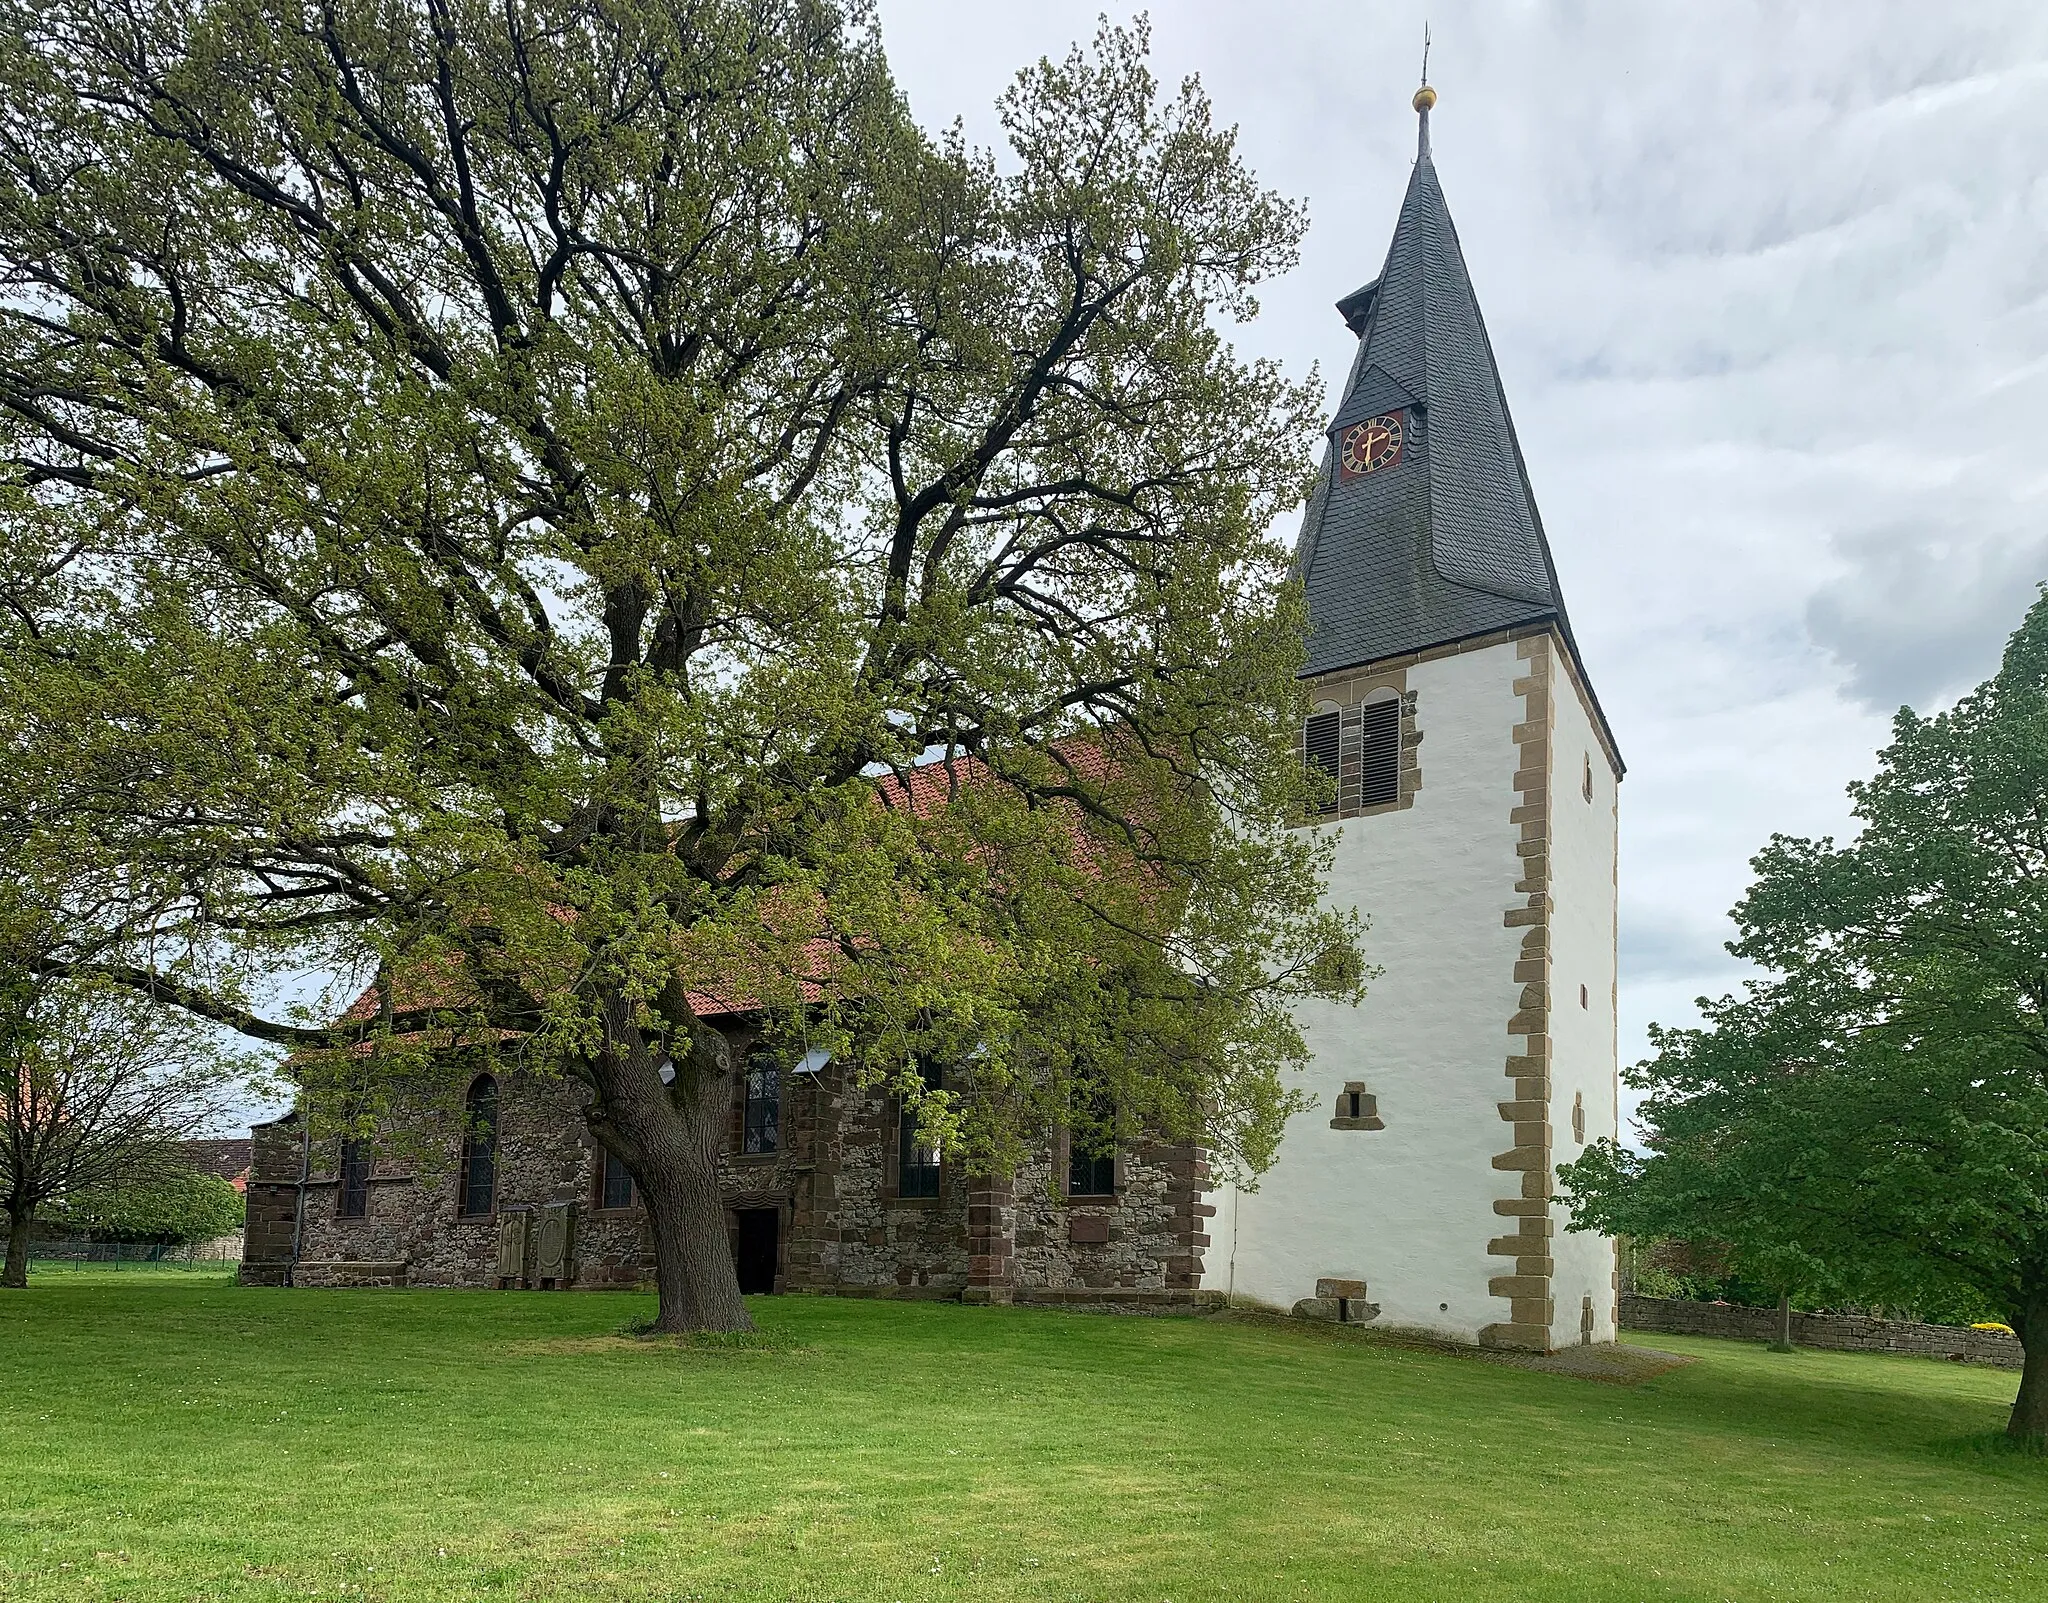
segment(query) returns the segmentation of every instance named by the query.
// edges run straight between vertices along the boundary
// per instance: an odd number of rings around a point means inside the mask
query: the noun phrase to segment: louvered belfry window
[[[1400,795],[1400,747],[1402,703],[1397,698],[1366,704],[1361,710],[1360,778],[1361,786],[1360,807],[1371,807],[1398,802]]]
[[[1304,753],[1306,763],[1328,775],[1334,788],[1329,798],[1321,804],[1324,812],[1340,810],[1342,804],[1340,758],[1340,714],[1336,712],[1316,714],[1306,720],[1304,731]]]

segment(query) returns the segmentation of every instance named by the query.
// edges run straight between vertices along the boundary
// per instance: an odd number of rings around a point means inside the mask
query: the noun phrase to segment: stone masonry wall
[[[507,1072],[499,1075],[498,1159],[494,1212],[482,1217],[459,1217],[457,1211],[459,1120],[444,1115],[413,1131],[400,1149],[375,1155],[364,1218],[338,1218],[338,1142],[316,1143],[307,1187],[301,1260],[294,1280],[301,1285],[403,1284],[417,1286],[496,1287],[501,1219],[507,1214],[568,1202],[577,1205],[572,1244],[578,1286],[631,1286],[643,1279],[646,1248],[641,1210],[597,1210],[597,1153],[581,1124],[582,1088]]]
[[[492,1214],[470,1219],[457,1216],[459,1121],[451,1115],[424,1117],[375,1156],[364,1218],[337,1216],[339,1142],[316,1142],[305,1189],[300,1258],[294,1273],[289,1269],[301,1156],[297,1115],[257,1129],[250,1195],[252,1231],[241,1274],[246,1282],[311,1285],[498,1286],[500,1227],[508,1214],[532,1213],[523,1286],[534,1286],[534,1234],[540,1209],[573,1204],[571,1289],[625,1288],[645,1284],[653,1273],[652,1245],[641,1205],[601,1209],[600,1155],[581,1118],[587,1091],[576,1084],[507,1072],[499,1073],[498,1167]],[[772,1207],[780,1213],[778,1290],[812,1266],[799,1237],[809,1217],[809,1182],[819,1095],[812,1081],[786,1078],[780,1114],[781,1151],[770,1154],[740,1154],[742,1117],[736,1076],[727,1153],[721,1159],[722,1190],[729,1209]],[[735,1031],[735,1060],[743,1058],[751,1037]]]
[[[1057,1184],[1063,1164],[1056,1145],[1021,1168],[1015,1180],[1014,1290],[1017,1300],[1105,1306],[1154,1303],[1173,1305],[1191,1302],[1201,1276],[1203,1250],[1210,1244],[1205,1225],[1215,1208],[1202,1199],[1210,1178],[1206,1164],[1193,1148],[1146,1145],[1118,1156],[1114,1197],[1067,1199]]]
[[[296,1114],[253,1127],[251,1167],[245,1197],[245,1220],[240,1278],[243,1284],[281,1285],[286,1282],[292,1254],[298,1186],[300,1128]]]
[[[810,1178],[810,1208],[799,1216],[797,1238],[807,1260],[802,1273],[792,1273],[791,1288],[863,1295],[957,1298],[967,1286],[970,1256],[965,1180],[951,1164],[942,1168],[938,1197],[909,1199],[898,1195],[898,1102],[882,1090],[853,1085],[835,1066],[819,1077],[815,1140],[816,1160]]]
[[[2012,1368],[2021,1368],[2024,1354],[2016,1337],[1999,1332],[1852,1316],[1796,1313],[1791,1317],[1794,1344],[1825,1350],[1893,1353],[1941,1358]],[[1771,1341],[1778,1337],[1778,1312],[1774,1309],[1623,1294],[1620,1299],[1621,1324],[1628,1330]]]
[[[872,1296],[1040,1301],[1097,1306],[1192,1307],[1207,1242],[1206,1164],[1191,1148],[1144,1147],[1120,1158],[1114,1198],[1067,1201],[1048,1184],[1065,1170],[1059,1143],[1052,1142],[1009,1187],[974,1181],[946,1166],[937,1198],[898,1195],[900,1103],[886,1091],[853,1085],[835,1066],[816,1076],[786,1076],[780,1112],[780,1151],[743,1155],[738,1100],[720,1178],[728,1209],[774,1208],[780,1214],[778,1290]],[[574,1203],[572,1288],[624,1288],[646,1283],[654,1266],[642,1208],[599,1209],[599,1154],[583,1125],[581,1086],[506,1072],[499,1075],[498,1165],[494,1212],[478,1219],[457,1216],[459,1123],[451,1114],[428,1120],[375,1155],[364,1218],[337,1217],[339,1142],[319,1141],[310,1156],[298,1265],[290,1267],[302,1140],[297,1115],[257,1129],[244,1280],[305,1285],[498,1287],[500,1228],[507,1214],[532,1212],[525,1286],[533,1285],[532,1241],[540,1208]]]

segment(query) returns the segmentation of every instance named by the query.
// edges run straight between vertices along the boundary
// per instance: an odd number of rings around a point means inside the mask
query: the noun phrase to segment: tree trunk
[[[677,1097],[677,1140],[661,1142],[646,1150],[640,1180],[653,1234],[658,1301],[657,1328],[664,1331],[743,1331],[755,1328],[739,1290],[715,1155],[727,1127],[721,1099],[704,1095]]]
[[[2027,1304],[2013,1325],[2022,1344],[2024,1357],[2020,1384],[2007,1427],[2007,1438],[2040,1451],[2048,1451],[2048,1278],[2027,1288]]]
[[[4,1269],[0,1269],[0,1288],[26,1288],[27,1280],[30,1228],[33,1217],[33,1207],[22,1211],[9,1210],[9,1229]]]
[[[657,1329],[666,1332],[753,1330],[754,1326],[739,1290],[719,1179],[718,1155],[726,1139],[731,1095],[730,1066],[723,1037],[700,1025],[686,1061],[676,1063],[674,1084],[663,1086],[654,1058],[623,1013],[623,1003],[615,1013],[614,1047],[596,1067],[599,1095],[588,1118],[594,1136],[618,1156],[633,1175],[649,1218],[656,1258]]]
[[[1782,1352],[1794,1351],[1792,1336],[1792,1311],[1788,1291],[1781,1291],[1778,1304],[1778,1333],[1776,1341],[1772,1345],[1772,1350]]]

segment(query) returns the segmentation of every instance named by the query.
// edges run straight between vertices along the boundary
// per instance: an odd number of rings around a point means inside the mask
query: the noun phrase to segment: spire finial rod
[[[1436,92],[1428,83],[1427,67],[1430,45],[1430,31],[1426,20],[1422,58],[1421,83],[1412,100],[1412,104],[1419,117],[1418,140],[1418,160],[1430,155],[1429,136],[1429,112],[1436,102]]]

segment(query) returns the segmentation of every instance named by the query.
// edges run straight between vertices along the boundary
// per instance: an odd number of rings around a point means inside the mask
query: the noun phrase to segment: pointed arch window
[[[758,1050],[748,1058],[745,1070],[742,1151],[748,1154],[771,1154],[779,1150],[780,1066],[772,1053]]]
[[[899,1115],[898,1147],[899,1163],[899,1196],[906,1198],[937,1197],[940,1193],[941,1153],[919,1130],[917,1110],[906,1100]],[[919,1062],[918,1069],[926,1091],[935,1091],[941,1088],[941,1073],[937,1064],[925,1060]]]
[[[338,1186],[336,1200],[336,1217],[346,1219],[366,1218],[371,1160],[368,1144],[358,1139],[347,1139],[342,1142],[338,1170]]]
[[[489,1216],[494,1210],[497,1171],[499,1096],[497,1083],[491,1075],[481,1075],[472,1083],[464,1103],[464,1128],[458,1182],[458,1214],[467,1217]]]

